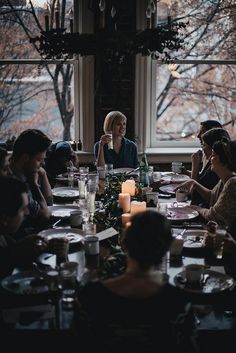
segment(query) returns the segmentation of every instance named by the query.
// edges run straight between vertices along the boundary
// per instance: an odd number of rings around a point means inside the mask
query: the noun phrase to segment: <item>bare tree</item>
[[[157,132],[161,134],[169,131],[168,139],[175,139],[182,134],[182,138],[187,138],[195,132],[199,124],[199,120],[207,119],[211,118],[218,119],[226,125],[228,125],[230,121],[233,125],[236,118],[235,93],[235,89],[236,81],[235,72],[230,65],[225,65],[220,67],[217,65],[202,65],[192,64],[190,65],[178,65],[175,69],[180,74],[180,78],[175,78],[167,68],[166,66],[160,66],[157,70],[157,82],[161,82],[157,89],[156,106]],[[176,12],[178,4],[182,3],[176,20],[186,21],[188,23],[185,35],[185,48],[180,54],[176,53],[177,59],[216,60],[236,60],[235,46],[236,14],[236,6],[232,1],[228,0],[223,1],[219,0],[204,1],[200,0],[183,0],[180,2],[176,2],[172,5]],[[172,124],[176,118],[176,124]],[[183,117],[182,121],[179,117]]]
[[[16,45],[11,49],[10,58],[30,58],[40,58],[37,46],[33,42],[29,43],[31,39],[39,34],[44,28],[44,16],[43,9],[34,7],[33,3],[29,0],[29,6],[14,6],[11,0],[7,0],[8,6],[0,9],[0,21],[5,24],[0,29],[2,32],[6,27],[6,23],[14,29],[7,34],[11,37],[8,43],[16,43],[20,47],[16,52]],[[46,71],[52,81],[56,100],[63,128],[62,136],[63,140],[71,140],[71,134],[70,129],[74,111],[71,93],[71,86],[73,71],[72,65],[68,63],[61,63],[54,65],[49,65],[46,61],[42,62],[42,72]],[[1,82],[5,87],[3,100],[5,106],[12,111],[14,107],[9,103],[13,101],[16,106],[25,99],[29,99],[47,89],[42,83],[35,84],[34,92],[28,92],[22,85],[19,79],[29,74],[29,68],[24,70],[20,68],[25,65],[19,65],[14,68],[17,79],[17,86],[8,90],[14,100],[7,99],[6,88],[7,82],[6,77],[0,77]],[[60,21],[61,27],[65,26],[67,8],[66,4],[66,0],[63,0],[60,12]],[[55,18],[54,14],[56,0],[51,0],[50,4],[51,22],[50,26],[52,26]],[[3,122],[10,118],[9,111],[4,111]],[[7,79],[16,81],[9,71]],[[1,48],[1,53],[3,59],[4,48]],[[21,76],[17,70],[24,71]],[[2,73],[7,71],[2,68]],[[16,39],[14,42],[14,31]],[[21,85],[21,91],[18,87]],[[38,75],[41,74],[39,69]]]

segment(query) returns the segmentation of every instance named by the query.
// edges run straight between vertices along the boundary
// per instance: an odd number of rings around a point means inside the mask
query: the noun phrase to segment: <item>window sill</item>
[[[191,155],[198,150],[199,150],[199,147],[167,147],[163,148],[159,147],[160,148],[148,148],[145,150],[148,158],[149,163],[157,164],[162,163],[170,163],[173,161],[180,161],[186,163],[190,163],[191,161]]]

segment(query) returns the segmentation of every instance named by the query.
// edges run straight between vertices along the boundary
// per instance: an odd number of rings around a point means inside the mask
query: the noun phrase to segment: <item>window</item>
[[[22,2],[21,7],[17,2],[17,6],[6,6],[0,7],[0,33],[1,37],[0,52],[0,134],[0,140],[5,141],[12,136],[16,136],[25,129],[30,128],[37,128],[43,131],[53,140],[70,140],[75,138],[75,127],[74,112],[74,69],[75,61],[64,63],[60,61],[41,60],[39,53],[29,39],[36,37],[39,33],[44,27],[44,10],[42,1],[33,1],[34,5],[34,9]],[[66,12],[72,6],[72,2],[68,0]],[[38,20],[40,25],[38,25],[36,19]]]
[[[236,23],[235,1],[221,1],[213,0],[209,1],[197,0],[193,1],[181,0],[177,2],[165,0],[165,8],[162,2],[157,2],[157,13],[156,17],[157,25],[161,21],[167,21],[167,15],[171,17],[171,21],[179,20],[188,22],[186,29],[182,34],[185,39],[185,46],[180,52],[172,53],[174,60],[169,64],[147,58],[137,57],[136,106],[137,121],[136,126],[136,134],[141,137],[141,148],[148,147],[169,146],[195,146],[199,143],[196,138],[196,134],[199,128],[199,122],[208,119],[218,119],[229,132],[232,138],[236,138],[236,130],[234,124],[236,117],[236,60],[234,47]],[[138,17],[137,22],[140,27],[145,26],[143,19]],[[142,115],[146,118],[146,123],[142,125]],[[143,101],[140,97],[145,97]],[[166,14],[164,18],[164,9]]]

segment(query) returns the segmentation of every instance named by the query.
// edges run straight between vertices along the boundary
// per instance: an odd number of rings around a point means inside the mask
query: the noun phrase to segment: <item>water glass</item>
[[[76,298],[76,284],[78,272],[78,263],[76,262],[65,262],[60,264],[59,275],[60,273],[60,282],[62,290],[62,303],[68,308],[72,308]]]
[[[83,224],[82,227],[83,232],[84,236],[89,235],[96,235],[96,224],[90,222],[90,223]]]
[[[182,172],[183,164],[182,162],[172,162],[171,167],[172,172],[174,173],[178,173],[178,174]]]
[[[97,166],[97,170],[99,177],[99,179],[105,179],[106,175],[106,170],[105,166]]]
[[[68,167],[67,168],[67,173],[68,177],[67,175],[68,181],[68,185],[69,187],[73,187],[74,185],[74,167],[70,166]]]
[[[89,172],[89,167],[79,167],[79,172],[80,176],[83,176],[87,181],[87,176]]]
[[[106,176],[111,175],[113,175],[113,164],[105,164],[105,168]]]
[[[80,199],[84,199],[86,196],[86,179],[85,175],[80,175],[79,179],[78,180],[79,196]]]
[[[161,180],[161,172],[153,172],[152,178],[153,176],[153,182],[157,182]]]
[[[84,241],[85,256],[86,262],[86,266],[90,269],[94,269],[99,267],[100,248],[99,245],[99,239],[97,236],[93,235],[86,235]]]
[[[96,193],[95,191],[93,192],[88,192],[87,196],[87,200],[88,210],[90,214],[94,214],[95,212],[95,201]]]

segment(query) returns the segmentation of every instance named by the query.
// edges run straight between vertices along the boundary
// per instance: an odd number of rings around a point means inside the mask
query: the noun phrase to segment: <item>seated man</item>
[[[24,221],[24,226],[34,226],[48,221],[50,216],[49,211],[47,206],[52,204],[52,191],[45,171],[43,167],[47,149],[51,143],[51,141],[45,134],[38,130],[34,129],[29,129],[24,131],[19,135],[14,144],[10,167],[14,176],[26,184],[29,201],[29,214],[27,217],[26,224]]]
[[[0,177],[0,256],[0,278],[6,277],[6,276],[11,274],[15,266],[23,265],[30,263],[44,250],[47,245],[42,239],[39,244],[40,237],[35,235],[28,236],[18,242],[14,239],[14,235],[17,231],[24,219],[28,214],[28,198],[26,185],[22,182],[12,177]]]

